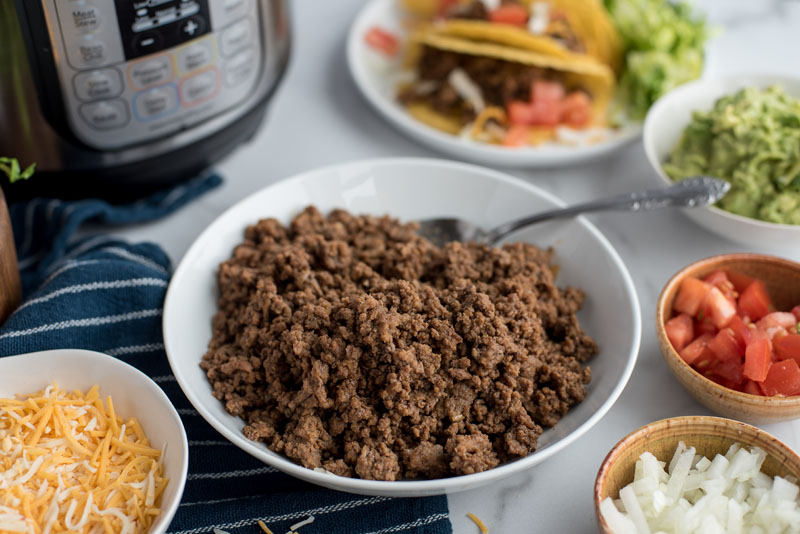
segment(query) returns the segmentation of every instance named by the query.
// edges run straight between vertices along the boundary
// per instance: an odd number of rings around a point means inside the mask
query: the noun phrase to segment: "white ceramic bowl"
[[[672,183],[662,166],[686,127],[690,122],[692,111],[711,109],[715,101],[723,96],[732,94],[745,87],[765,87],[776,84],[782,85],[788,94],[800,99],[800,79],[777,75],[743,75],[732,77],[697,80],[678,87],[657,101],[647,114],[644,129],[644,146],[648,160],[665,185]],[[684,209],[685,214],[709,230],[733,241],[747,245],[762,245],[779,246],[800,242],[800,226],[770,223],[733,214],[715,207]]]
[[[615,131],[610,131],[602,142],[570,146],[564,144],[548,143],[535,147],[510,148],[473,141],[439,131],[416,120],[397,101],[395,97],[398,73],[401,69],[400,60],[390,62],[367,46],[364,37],[368,30],[374,26],[379,26],[403,37],[407,31],[403,24],[404,16],[397,0],[373,0],[366,2],[349,30],[347,45],[347,60],[349,69],[355,83],[366,99],[385,119],[408,136],[433,149],[457,158],[493,166],[526,167],[546,167],[570,165],[605,156],[629,143],[641,135],[642,127],[640,123],[630,123]]]
[[[582,218],[546,223],[520,232],[512,238],[555,248],[555,261],[560,267],[557,284],[583,287],[588,297],[579,318],[583,327],[599,343],[600,353],[591,361],[592,377],[585,400],[570,411],[554,429],[547,430],[540,438],[540,449],[524,458],[478,474],[425,481],[372,481],[338,476],[309,470],[267,449],[265,445],[248,440],[242,434],[243,421],[226,413],[223,404],[212,396],[212,389],[199,365],[212,334],[211,321],[217,307],[216,273],[219,263],[229,258],[235,245],[242,241],[245,228],[262,218],[275,217],[285,224],[306,205],[315,204],[324,214],[334,208],[343,208],[355,214],[390,214],[406,221],[448,215],[464,217],[487,228],[513,218],[563,204],[554,197],[526,183],[497,172],[461,163],[420,159],[389,159],[344,164],[316,170],[279,182],[242,200],[215,220],[194,242],[177,269],[167,292],[164,313],[164,337],[168,357],[179,384],[199,413],[218,431],[237,446],[270,465],[299,478],[333,489],[363,494],[401,496],[430,495],[469,489],[534,466],[567,446],[597,422],[613,404],[630,376],[639,347],[641,326],[638,301],[629,274],[613,247],[592,225]]]
[[[113,399],[115,411],[123,418],[136,417],[154,448],[160,449],[167,444],[164,460],[164,470],[169,482],[162,497],[161,513],[149,530],[149,534],[162,534],[166,531],[178,507],[183,491],[188,469],[188,447],[186,435],[178,414],[166,395],[152,380],[135,368],[111,356],[91,351],[75,349],[59,349],[0,358],[0,397],[10,398],[17,394],[26,394],[41,390],[56,381],[61,389],[86,391],[96,384],[100,387],[101,398],[110,395]]]

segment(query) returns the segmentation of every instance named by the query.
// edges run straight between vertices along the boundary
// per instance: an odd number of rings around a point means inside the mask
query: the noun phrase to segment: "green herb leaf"
[[[22,170],[17,159],[16,158],[0,157],[0,170],[7,175],[10,182],[11,183],[21,180],[26,180],[32,176],[35,170],[35,163]]]

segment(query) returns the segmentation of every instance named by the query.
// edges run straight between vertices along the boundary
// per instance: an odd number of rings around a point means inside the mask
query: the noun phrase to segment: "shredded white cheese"
[[[303,526],[313,523],[315,519],[313,515],[311,516],[310,516],[306,519],[295,524],[290,526],[290,530],[286,533],[288,534],[292,534],[296,531]]]
[[[530,14],[528,22],[528,30],[535,35],[542,35],[546,30],[550,21],[549,11],[550,5],[546,2],[532,2],[529,8]]]
[[[459,95],[463,99],[468,102],[476,113],[480,113],[484,109],[485,105],[481,89],[467,74],[463,69],[457,67],[452,69],[448,76],[448,82]]]
[[[161,451],[151,448],[136,418],[124,421],[116,414],[110,396],[104,406],[97,385],[86,393],[61,391],[54,385],[41,392],[12,399],[0,399],[0,501],[0,532],[18,532],[28,534],[93,533],[136,534],[147,532],[160,511],[157,503],[167,483],[161,463]]]

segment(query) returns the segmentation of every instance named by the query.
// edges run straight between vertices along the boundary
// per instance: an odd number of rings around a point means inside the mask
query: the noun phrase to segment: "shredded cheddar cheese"
[[[488,528],[484,525],[484,524],[478,517],[471,513],[466,514],[466,516],[474,522],[475,522],[479,529],[481,533],[482,534],[488,534],[489,532]]]
[[[84,534],[137,534],[147,532],[156,517],[160,514],[159,501],[168,481],[164,476],[162,460],[163,451],[152,448],[136,419],[123,420],[115,411],[110,397],[103,403],[96,385],[86,393],[61,391],[55,384],[42,391],[12,399],[0,399],[0,532],[31,534],[79,533]]]

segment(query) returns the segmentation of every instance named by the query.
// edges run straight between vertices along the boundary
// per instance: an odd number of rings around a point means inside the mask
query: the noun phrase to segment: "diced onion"
[[[608,497],[601,502],[600,512],[612,532],[619,534],[669,533],[684,534],[745,534],[753,532],[800,532],[800,489],[796,481],[777,476],[772,479],[760,471],[767,454],[755,446],[749,449],[735,443],[725,455],[718,455],[712,460],[696,455],[693,447],[686,447],[681,441],[669,463],[660,462],[649,452],[644,452],[636,463],[633,482],[621,489],[618,501]]]

